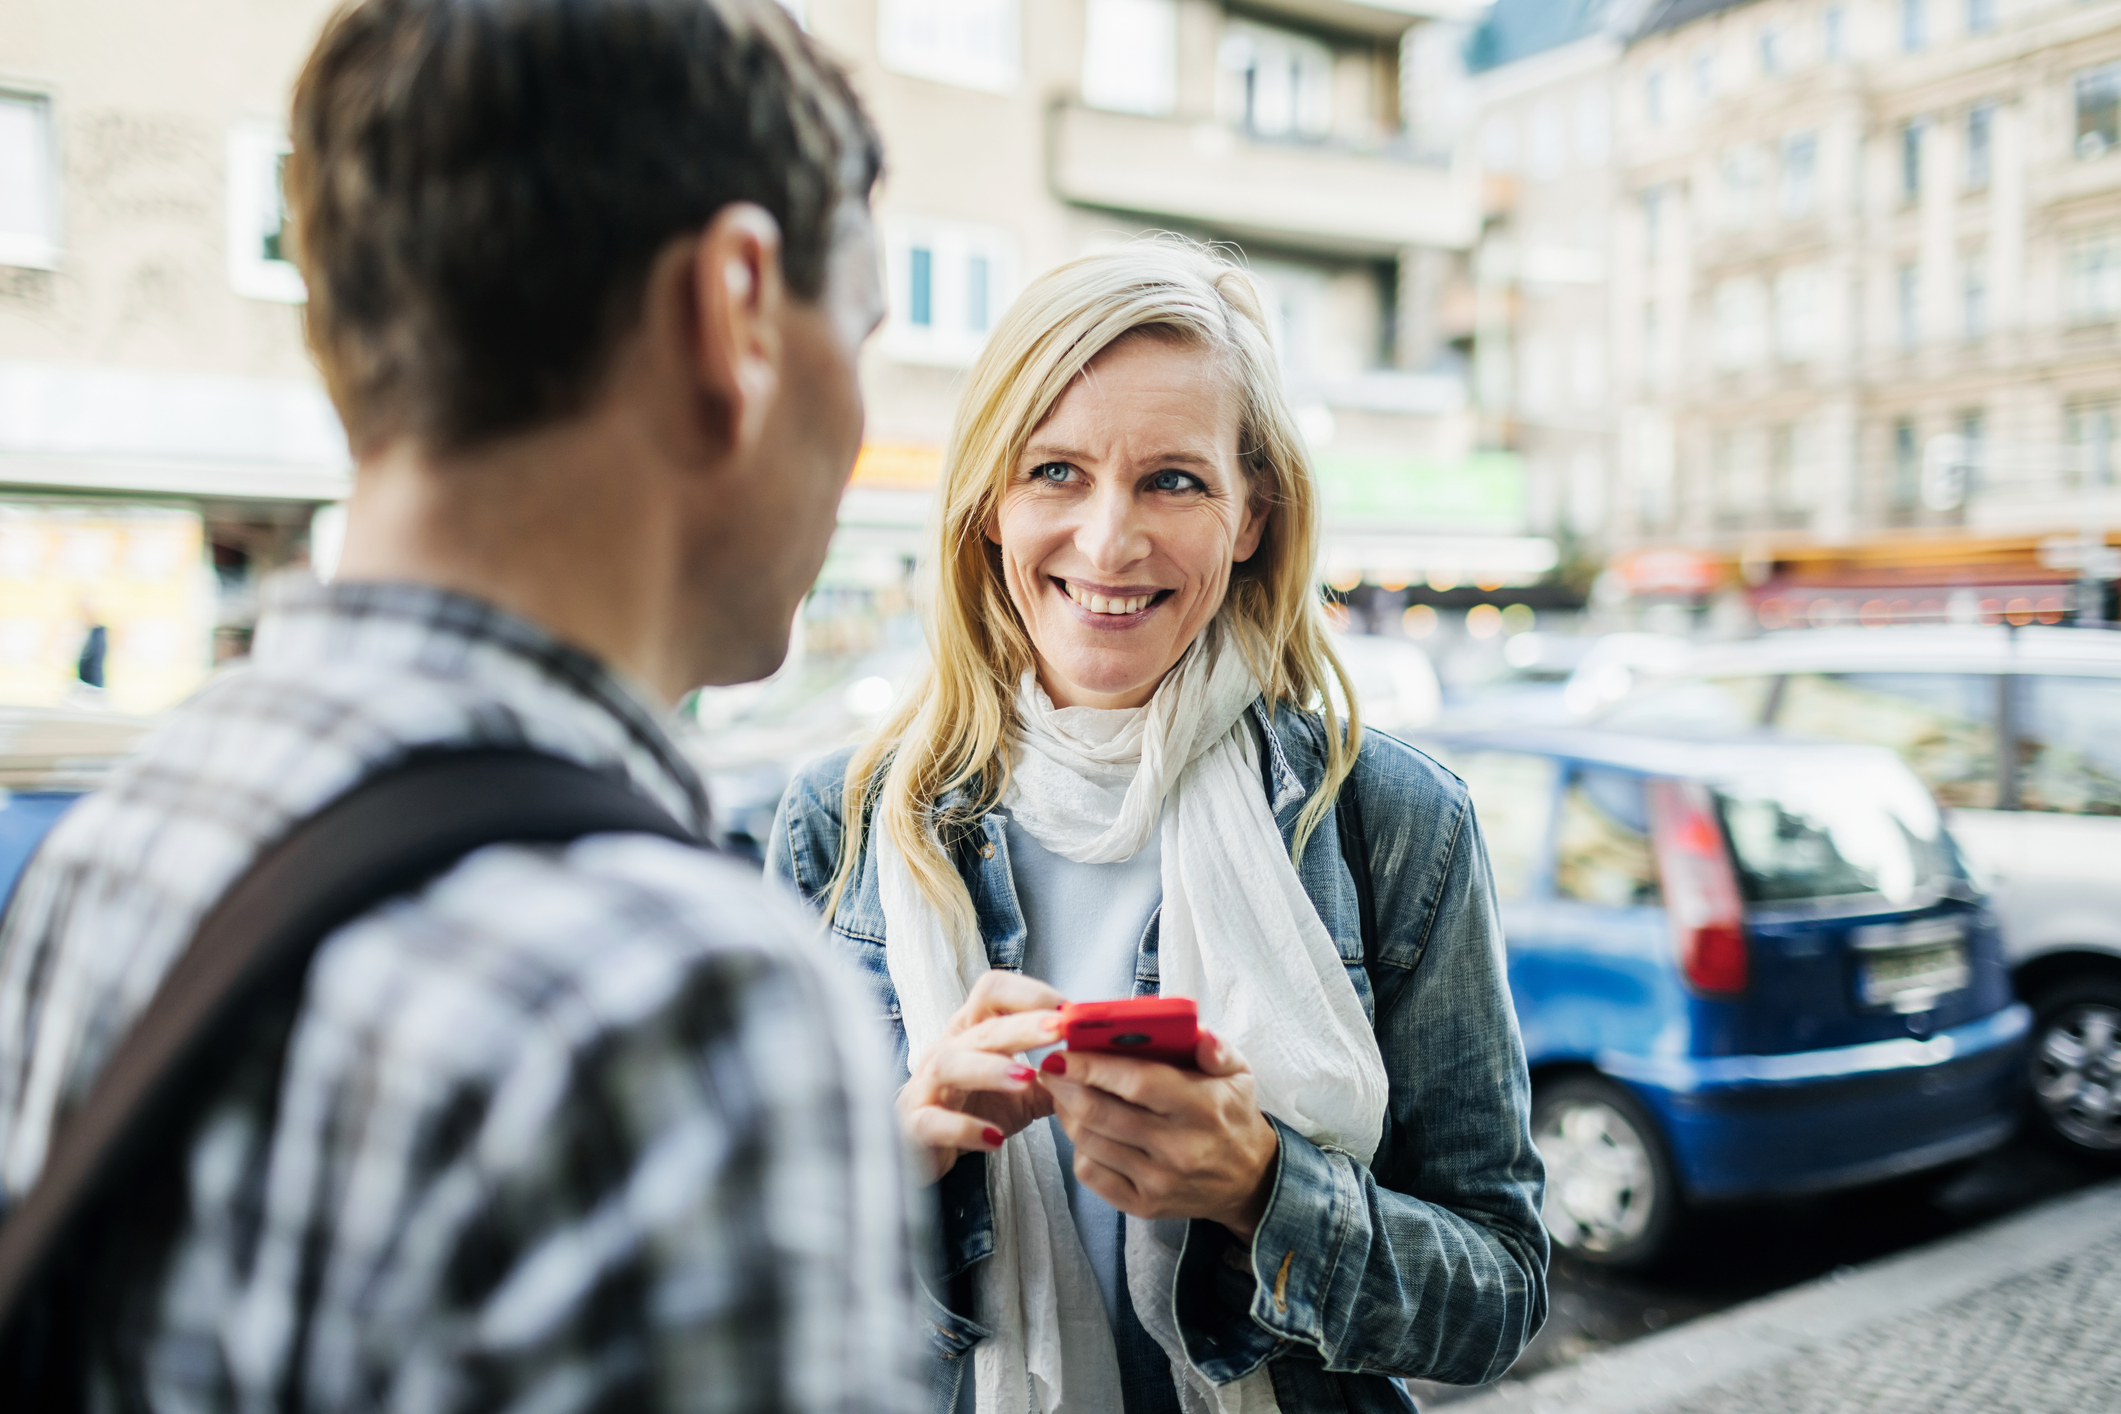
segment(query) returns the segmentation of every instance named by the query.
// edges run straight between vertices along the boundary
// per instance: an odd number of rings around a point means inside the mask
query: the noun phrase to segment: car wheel
[[[2121,979],[2093,976],[2064,983],[2035,999],[2035,1021],[2029,1059],[2031,1106],[2037,1134],[2067,1152],[2111,1165],[2121,1165]]]
[[[1657,1127],[1643,1106],[1618,1084],[1599,1077],[1574,1075],[1541,1087],[1535,1095],[1532,1115],[1533,1137],[1547,1168],[1542,1217],[1556,1245],[1576,1258],[1599,1265],[1629,1267],[1651,1264],[1666,1251],[1683,1215],[1683,1199]]]

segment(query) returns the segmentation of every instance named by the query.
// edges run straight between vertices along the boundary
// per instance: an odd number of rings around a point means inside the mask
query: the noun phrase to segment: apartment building
[[[819,641],[858,649],[875,634],[879,597],[899,606],[960,382],[996,318],[1031,276],[1059,262],[1154,229],[1233,244],[1265,284],[1294,402],[1327,477],[1339,575],[1421,573],[1424,556],[1524,558],[1521,487],[1510,459],[1476,456],[1466,388],[1432,312],[1477,229],[1468,173],[1409,133],[1402,79],[1404,41],[1439,10],[1426,0],[785,0],[789,10],[847,64],[886,136],[889,170],[877,198],[891,313],[867,357],[871,428],[816,615]],[[190,5],[13,0],[0,35],[0,699],[55,700],[76,694],[78,645],[97,623],[110,630],[111,702],[147,710],[178,695],[207,669],[209,641],[240,652],[262,580],[317,553],[328,559],[332,511],[349,489],[346,445],[300,342],[301,279],[283,256],[279,174],[288,88],[332,0]]]
[[[1471,532],[1474,553],[1523,559],[1521,486],[1508,458],[1476,457],[1465,380],[1434,314],[1476,232],[1470,175],[1411,128],[1403,74],[1409,34],[1448,7],[1415,0],[809,0],[799,11],[811,30],[850,66],[885,135],[891,166],[879,195],[891,312],[868,362],[872,437],[843,516],[843,548],[867,546],[871,564],[913,545],[962,377],[998,314],[1032,274],[1149,231],[1174,231],[1235,247],[1265,286],[1291,395],[1326,480],[1337,576],[1408,579],[1441,558],[1464,561]]]
[[[1619,422],[1611,379],[1612,303],[1609,274],[1619,189],[1612,113],[1626,28],[1641,9],[1639,0],[1557,4],[1547,0],[1496,0],[1464,48],[1478,115],[1471,142],[1483,179],[1484,227],[1476,255],[1476,391],[1488,438],[1522,453],[1530,528],[1566,542],[1579,557],[1596,558],[1608,547],[1614,515],[1611,490]]]
[[[278,176],[287,88],[330,4],[323,0],[217,7],[12,0],[0,29],[0,698],[23,703],[101,697],[113,706],[148,711],[183,695],[205,675],[218,627],[222,652],[241,648],[261,579],[302,557],[312,514],[347,493],[345,441],[303,350],[299,328],[300,281],[281,256]],[[79,682],[81,642],[93,625],[107,629],[107,695]]]
[[[2040,618],[2110,610],[2071,584],[2083,572],[2112,577],[2103,547],[2121,512],[2112,469],[2113,409],[2121,384],[2121,7],[2106,0],[1662,0],[1622,55],[1618,84],[1619,204],[1612,279],[1621,422],[1618,524],[1635,547],[1703,546],[1746,583],[1749,608],[1761,624]],[[1678,578],[1714,578],[1697,563]]]

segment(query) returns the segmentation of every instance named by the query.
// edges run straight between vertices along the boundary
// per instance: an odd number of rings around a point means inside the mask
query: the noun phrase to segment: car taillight
[[[1666,904],[1683,973],[1691,985],[1704,993],[1731,994],[1745,991],[1748,978],[1748,956],[1744,930],[1744,910],[1726,843],[1708,790],[1698,782],[1662,779],[1647,783],[1655,843]]]

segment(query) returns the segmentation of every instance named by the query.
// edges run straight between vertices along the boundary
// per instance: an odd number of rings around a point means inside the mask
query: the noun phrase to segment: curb
[[[2072,1255],[2121,1229],[2121,1180],[2102,1183],[1972,1231],[1825,1277],[1590,1357],[1576,1365],[1540,1374],[1449,1405],[1450,1414],[1644,1414],[1770,1365],[1820,1349],[1871,1326],[1950,1302]]]

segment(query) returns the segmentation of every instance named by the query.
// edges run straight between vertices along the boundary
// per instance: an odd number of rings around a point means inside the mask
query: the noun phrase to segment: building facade
[[[926,511],[961,378],[1002,309],[1037,271],[1150,230],[1172,230],[1236,246],[1265,286],[1294,402],[1327,476],[1339,574],[1414,573],[1435,553],[1523,557],[1521,486],[1509,461],[1477,457],[1465,381],[1434,313],[1477,230],[1469,173],[1410,131],[1402,76],[1407,37],[1441,11],[1423,0],[789,0],[788,8],[847,65],[883,130],[890,159],[877,201],[891,313],[865,361],[872,422],[830,574],[845,591],[818,599],[823,617],[865,616],[864,586],[897,596]],[[67,564],[132,564],[128,526],[154,519],[214,566],[177,622],[110,628],[114,679],[143,684],[134,649],[206,661],[200,622],[220,627],[223,652],[240,649],[261,579],[305,559],[313,517],[348,493],[347,447],[300,342],[301,279],[283,256],[278,176],[290,84],[331,4],[305,0],[268,7],[14,0],[0,35],[0,498],[16,536],[0,525],[0,696],[10,652],[35,658],[48,697],[71,684],[76,639],[148,591]],[[820,623],[820,639],[861,647],[863,629]],[[90,554],[82,513],[108,529]]]
[[[1763,624],[2109,617],[2105,593],[2074,584],[2083,575],[2109,578],[2106,528],[2121,520],[2112,467],[2112,407],[2121,390],[2121,144],[2121,5],[2050,0],[1667,0],[1647,16],[1620,61],[1616,110],[1620,167],[1612,288],[1620,421],[1619,517],[1623,542],[1645,551],[1636,588],[1651,594],[1714,578],[1700,563],[1674,565],[1672,546],[1706,551],[1742,582],[1749,621]]]

